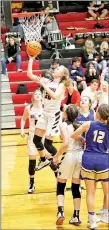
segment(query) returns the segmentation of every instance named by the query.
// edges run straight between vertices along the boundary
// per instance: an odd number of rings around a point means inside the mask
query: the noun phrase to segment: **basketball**
[[[42,49],[42,47],[40,43],[36,41],[30,41],[27,45],[27,50],[26,48],[28,55],[33,57],[37,56],[41,53]]]

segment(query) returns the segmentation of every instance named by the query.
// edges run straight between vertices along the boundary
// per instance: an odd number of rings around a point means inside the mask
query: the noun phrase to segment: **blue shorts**
[[[82,161],[81,172],[80,179],[87,180],[104,181],[109,181],[109,154],[106,154],[92,153],[84,151],[86,152],[83,154]]]

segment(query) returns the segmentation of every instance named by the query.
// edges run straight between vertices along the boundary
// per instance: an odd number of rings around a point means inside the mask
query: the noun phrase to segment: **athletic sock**
[[[30,183],[33,184],[34,184],[34,178],[30,178]]]
[[[73,218],[74,217],[75,218],[76,216],[79,220],[79,214],[80,210],[74,210]]]
[[[94,212],[88,212],[89,215],[94,215]]]
[[[61,212],[61,214],[64,210],[63,206],[58,206],[58,212]]]
[[[40,157],[42,162],[44,162],[46,160],[45,157]]]

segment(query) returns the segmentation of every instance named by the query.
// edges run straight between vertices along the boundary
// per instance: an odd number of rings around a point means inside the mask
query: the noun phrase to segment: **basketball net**
[[[44,14],[36,16],[34,16],[31,17],[31,20],[30,17],[28,19],[26,18],[25,17],[21,23],[24,31],[25,38],[25,42],[26,44],[30,41],[36,41],[40,42],[42,40],[41,31],[43,25],[46,17],[48,16]]]

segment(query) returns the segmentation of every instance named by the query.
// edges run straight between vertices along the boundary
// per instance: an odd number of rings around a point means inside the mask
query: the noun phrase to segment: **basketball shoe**
[[[65,219],[64,214],[64,212],[58,212],[57,214],[57,218],[56,225],[62,225]]]
[[[70,224],[74,225],[79,226],[81,223],[80,219],[78,217],[74,217],[72,216],[69,222],[69,224]]]
[[[107,209],[105,212],[105,209],[103,213],[100,221],[105,223],[108,224],[109,224],[109,213]]]
[[[34,192],[35,188],[35,184],[31,182],[30,181],[29,190],[28,188],[28,193],[31,194]]]
[[[97,228],[97,223],[96,222],[95,215],[90,215],[89,213],[88,218],[88,228],[93,229],[93,230]]]
[[[103,207],[95,214],[98,215],[102,215],[103,213]]]
[[[37,166],[36,165],[35,171],[38,171],[47,166],[50,165],[50,162],[47,158],[45,161],[41,161],[41,159],[40,159]]]

